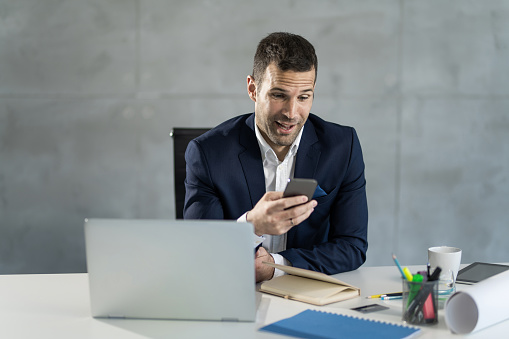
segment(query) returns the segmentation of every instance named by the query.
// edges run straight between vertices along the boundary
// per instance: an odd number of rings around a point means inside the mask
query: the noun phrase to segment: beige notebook
[[[350,285],[323,273],[308,270],[289,266],[279,265],[265,262],[263,263],[286,272],[287,274],[262,283],[260,289],[260,291],[290,299],[304,302],[316,305],[324,305],[360,296],[360,288]]]

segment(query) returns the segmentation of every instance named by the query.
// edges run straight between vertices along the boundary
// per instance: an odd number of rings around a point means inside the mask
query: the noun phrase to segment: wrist
[[[263,234],[263,232],[257,229],[256,225],[250,217],[250,212],[252,211],[247,211],[245,215],[246,217],[246,221],[252,223],[254,228],[254,232],[257,236],[261,237]]]

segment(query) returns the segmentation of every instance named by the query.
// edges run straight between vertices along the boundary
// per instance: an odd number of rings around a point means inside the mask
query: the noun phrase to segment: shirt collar
[[[267,157],[267,153],[272,153],[276,160],[278,158],[273,150],[263,137],[255,121],[255,133],[262,155],[262,159],[263,161]],[[290,149],[285,158],[287,158],[295,155],[298,149],[304,128],[304,126],[303,126],[296,138],[290,147]]]

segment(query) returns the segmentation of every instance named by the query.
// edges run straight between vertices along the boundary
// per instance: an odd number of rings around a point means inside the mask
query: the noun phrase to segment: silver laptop
[[[108,219],[87,219],[84,226],[85,230],[86,252],[89,279],[92,317],[202,320],[233,321],[254,321],[256,312],[253,240],[253,229],[251,224],[233,221],[187,220],[130,220]]]

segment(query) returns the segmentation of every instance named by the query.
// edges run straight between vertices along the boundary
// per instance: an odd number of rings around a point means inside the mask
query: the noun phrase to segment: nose
[[[283,113],[289,120],[294,119],[297,115],[297,99],[295,98],[290,98],[292,99],[288,99],[285,105]]]

